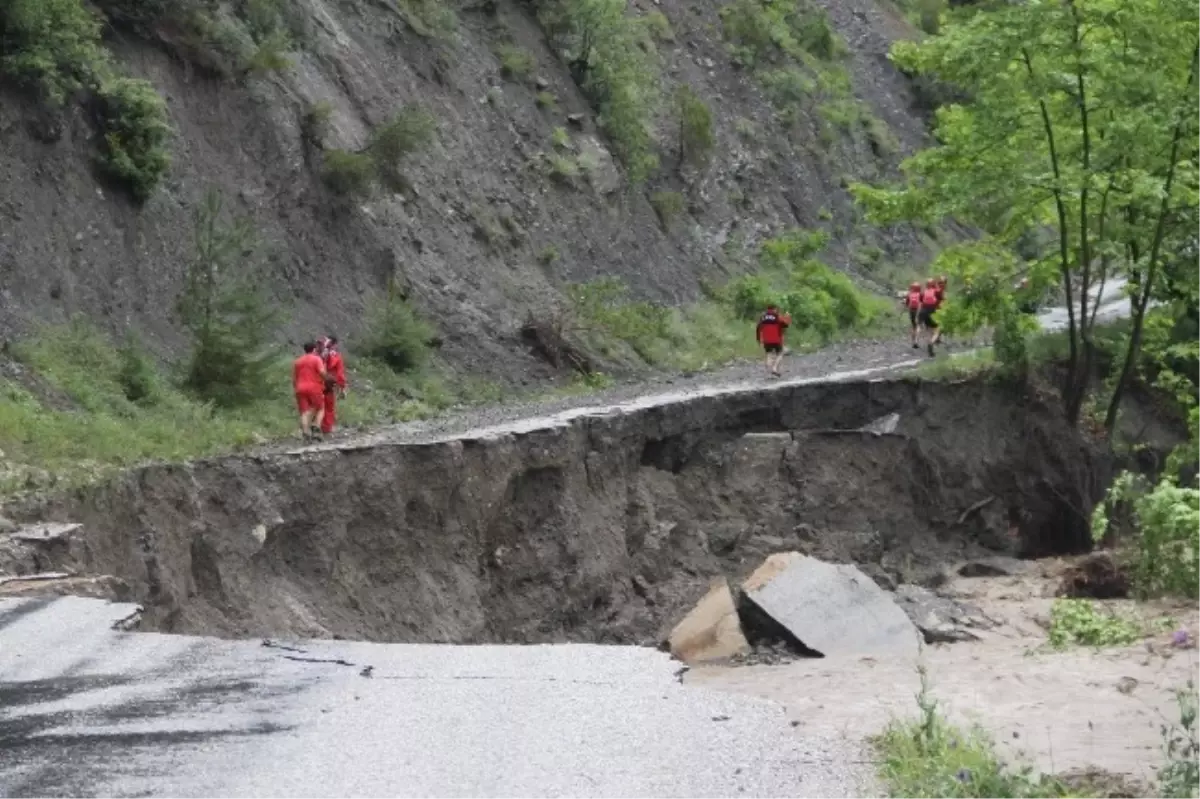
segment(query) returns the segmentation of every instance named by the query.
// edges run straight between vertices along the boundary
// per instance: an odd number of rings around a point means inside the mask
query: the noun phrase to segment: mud
[[[38,567],[112,576],[127,583],[145,607],[142,629],[235,636],[290,635],[410,642],[528,642],[573,641],[656,643],[721,573],[741,578],[774,551],[796,550],[832,561],[854,561],[880,582],[935,582],[947,563],[993,552],[1027,556],[1089,549],[1086,518],[1107,480],[1108,463],[1074,432],[1063,428],[1056,407],[1001,382],[966,382],[952,385],[895,380],[857,383],[788,385],[683,400],[670,405],[597,413],[508,434],[337,448],[146,467],[101,485],[7,509],[17,520],[82,522],[83,534]],[[895,433],[876,436],[856,429],[891,412],[900,415]]]

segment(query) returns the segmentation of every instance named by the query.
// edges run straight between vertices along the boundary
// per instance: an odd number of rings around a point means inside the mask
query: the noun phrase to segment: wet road
[[[0,601],[0,795],[214,796],[703,796],[707,795],[838,796],[855,794],[863,773],[860,747],[841,738],[800,738],[779,705],[680,684],[677,663],[661,652],[631,647],[387,645],[330,641],[280,645],[112,630],[112,624],[134,611],[133,606],[71,598]]]

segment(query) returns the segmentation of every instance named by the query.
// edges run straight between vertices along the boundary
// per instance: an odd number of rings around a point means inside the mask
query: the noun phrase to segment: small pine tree
[[[279,313],[264,295],[256,269],[254,230],[248,219],[237,218],[227,222],[222,219],[222,202],[219,193],[209,191],[196,216],[196,256],[188,269],[185,286],[179,300],[179,313],[192,338],[192,349],[185,376],[185,386],[196,395],[219,406],[234,406],[248,403],[271,393],[269,369],[278,354],[270,342],[281,321]]]

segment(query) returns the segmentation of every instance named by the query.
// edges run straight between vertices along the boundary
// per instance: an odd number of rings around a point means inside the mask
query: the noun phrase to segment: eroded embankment
[[[10,511],[22,518],[83,522],[83,536],[53,563],[128,580],[146,606],[143,629],[230,635],[294,635],[419,642],[552,641],[651,642],[679,616],[717,573],[744,574],[772,551],[793,549],[835,560],[854,560],[880,580],[922,580],[946,560],[979,546],[1034,555],[1088,548],[1087,516],[1109,468],[1052,408],[1010,386],[982,381],[953,384],[894,381],[768,387],[623,412],[584,416],[544,430],[421,444],[401,444],[146,467],[100,486]],[[900,416],[894,433],[879,435],[854,430],[892,412]]]

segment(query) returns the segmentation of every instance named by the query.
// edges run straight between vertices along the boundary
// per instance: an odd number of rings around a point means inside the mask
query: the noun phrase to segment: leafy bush
[[[433,337],[433,330],[391,286],[386,296],[375,302],[368,308],[366,316],[366,328],[362,336],[360,350],[364,355],[378,360],[397,373],[411,372],[420,368],[428,358],[429,343]]]
[[[1061,648],[1073,645],[1098,647],[1111,646],[1123,646],[1136,642],[1142,637],[1137,625],[1127,620],[1101,611],[1088,599],[1056,599],[1051,609],[1049,639],[1051,646]]]
[[[454,9],[440,0],[398,0],[396,7],[408,26],[420,36],[430,39],[448,39],[458,30],[458,19]]]
[[[170,166],[170,157],[165,146],[171,134],[164,100],[148,82],[138,79],[118,77],[109,79],[101,85],[98,91],[104,135],[101,163],[106,172],[126,185],[136,200],[146,201]]]
[[[557,99],[555,95],[548,91],[540,91],[536,96],[535,100],[539,108],[547,110],[555,110],[557,107]]]
[[[632,183],[641,183],[658,165],[651,129],[658,100],[658,67],[653,53],[645,47],[646,33],[643,20],[628,15],[625,0],[542,0],[539,17],[550,33],[561,40],[567,53],[572,74],[598,110],[601,126],[612,142],[614,151],[625,165]]]
[[[667,17],[660,11],[651,11],[645,15],[644,19],[647,28],[656,41],[668,43],[673,43],[676,39],[674,31]]]
[[[520,81],[526,81],[536,68],[536,60],[532,53],[515,45],[505,43],[496,47],[496,55],[500,63],[502,75],[507,78]]]
[[[0,8],[0,71],[37,90],[50,106],[61,106],[74,94],[95,84],[98,75],[108,67],[108,56],[100,41],[100,20],[78,0],[6,0]]]
[[[116,376],[125,398],[134,403],[146,405],[152,404],[159,397],[160,391],[158,376],[153,363],[135,336],[130,332],[118,352],[119,366]]]
[[[322,176],[325,183],[337,195],[360,197],[369,194],[375,174],[375,165],[371,157],[364,153],[356,153],[335,149],[325,152]]]
[[[816,91],[816,82],[797,67],[791,66],[777,69],[761,70],[757,75],[769,100],[776,109],[785,124],[792,125],[798,121],[801,110],[807,107],[812,101]]]
[[[630,300],[628,287],[618,278],[606,277],[590,282],[572,286],[569,293],[576,316],[587,325],[626,343],[645,360],[653,360],[652,346],[669,335],[670,310],[664,306]]]
[[[580,174],[580,169],[576,160],[570,156],[552,153],[545,157],[546,168],[551,179],[567,185],[573,185]]]
[[[301,122],[301,132],[304,139],[318,146],[322,145],[327,134],[329,125],[333,112],[333,106],[329,101],[319,100],[312,103],[305,112]]]
[[[720,10],[725,37],[730,43],[734,58],[741,64],[751,67],[778,61],[785,56],[803,63],[808,55],[827,60],[842,57],[846,51],[845,45],[831,28],[825,11],[805,3],[786,0],[735,0]]]
[[[565,128],[560,126],[553,129],[551,136],[551,141],[555,148],[567,150],[571,149],[571,140],[570,135]]]
[[[674,191],[658,191],[650,195],[650,202],[664,228],[668,227],[673,220],[686,209],[686,201],[681,193]]]
[[[294,64],[288,54],[292,47],[291,39],[284,30],[275,30],[260,42],[254,52],[245,63],[244,70],[249,74],[256,74],[270,72],[279,72],[290,68]]]
[[[179,314],[192,339],[192,348],[186,371],[185,386],[197,396],[215,405],[227,407],[247,404],[271,394],[271,367],[278,354],[271,342],[281,320],[279,311],[262,291],[258,273],[255,234],[248,219],[223,220],[221,197],[214,191],[209,191],[197,213],[195,227],[196,256],[188,268],[184,288],[178,303]]]
[[[680,162],[689,161],[696,164],[706,163],[715,144],[711,111],[689,86],[681,85],[676,92],[676,105],[679,121]]]
[[[430,114],[419,106],[409,105],[404,107],[387,122],[373,130],[367,151],[380,167],[389,167],[397,165],[406,157],[428,147],[435,139],[437,128],[436,122]]]

